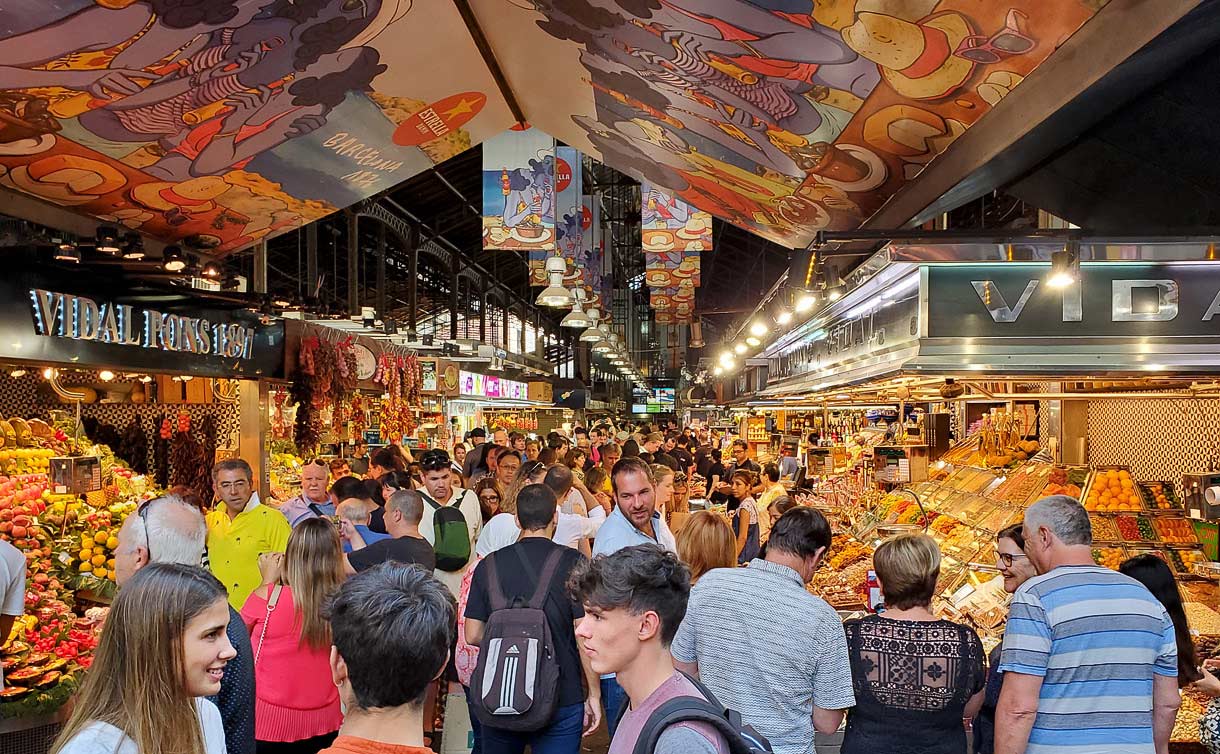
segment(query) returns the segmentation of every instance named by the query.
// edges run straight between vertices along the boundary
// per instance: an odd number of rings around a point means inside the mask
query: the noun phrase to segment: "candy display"
[[[1115,522],[1123,540],[1131,542],[1158,542],[1159,538],[1149,518],[1141,515],[1120,515],[1115,517]]]
[[[1190,545],[1198,545],[1198,539],[1192,524],[1184,518],[1158,517],[1153,520],[1153,524],[1162,542],[1169,544]]]
[[[1127,559],[1128,555],[1122,547],[1100,547],[1093,550],[1093,558],[1098,564],[1114,570],[1117,570],[1123,561]]]
[[[1165,510],[1182,509],[1182,504],[1174,486],[1171,482],[1163,481],[1155,481],[1153,482],[1142,482],[1138,485],[1153,508],[1159,510]]]

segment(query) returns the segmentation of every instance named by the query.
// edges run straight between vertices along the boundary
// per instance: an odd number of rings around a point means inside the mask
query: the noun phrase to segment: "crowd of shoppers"
[[[845,622],[806,587],[831,553],[832,527],[824,515],[787,495],[788,464],[755,464],[743,443],[730,443],[727,469],[713,448],[683,432],[648,432],[634,438],[602,426],[539,442],[498,429],[470,432],[471,449],[427,450],[416,460],[394,446],[373,452],[365,481],[345,474],[351,467],[311,461],[302,470],[302,493],[277,508],[259,502],[250,465],[239,459],[220,461],[212,472],[217,503],[204,515],[191,503],[173,495],[144,502],[120,529],[115,568],[120,588],[85,684],[54,752],[112,752],[422,754],[437,746],[430,736],[435,700],[451,690],[465,692],[476,754],[574,754],[603,720],[611,736],[610,753],[731,754],[746,745],[778,754],[813,754],[817,735],[843,731],[843,754],[882,751],[917,754],[1165,754],[1183,686],[1220,697],[1212,660],[1199,665],[1173,572],[1157,557],[1134,557],[1117,572],[1094,565],[1089,515],[1072,497],[1045,497],[996,537],[997,568],[1013,601],[1003,642],[988,658],[973,629],[937,617],[932,604],[942,564],[937,542],[922,534],[899,535],[878,544],[872,561],[883,602],[878,613]],[[24,568],[0,547],[0,630],[16,616],[8,589]],[[729,514],[690,509],[691,477],[701,470]]]

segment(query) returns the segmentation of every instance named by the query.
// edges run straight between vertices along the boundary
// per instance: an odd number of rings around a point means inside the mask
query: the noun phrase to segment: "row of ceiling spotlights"
[[[752,321],[746,331],[748,335],[742,340],[722,351],[712,372],[714,376],[722,376],[736,370],[738,366],[737,358],[746,354],[749,350],[761,347],[765,337],[772,333],[772,323],[782,329],[786,329],[796,323],[799,315],[803,318],[812,312],[819,300],[817,294],[810,292],[802,292],[797,297],[791,308],[779,307],[770,318],[760,317]],[[825,289],[825,298],[827,302],[833,302],[842,298],[842,289],[839,285]]]
[[[85,249],[92,249],[106,257],[115,257],[132,262],[144,261],[147,256],[142,239],[137,233],[129,232],[120,237],[118,231],[113,226],[98,226],[93,240],[84,240],[63,236],[55,239],[54,260],[77,265],[83,261]],[[162,253],[161,266],[165,271],[175,273],[192,273],[197,271],[200,276],[209,279],[219,279],[223,272],[221,266],[213,260],[204,261],[200,264],[176,245],[165,246]]]

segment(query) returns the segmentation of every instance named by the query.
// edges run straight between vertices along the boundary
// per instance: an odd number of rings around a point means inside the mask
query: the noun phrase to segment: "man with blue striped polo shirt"
[[[1015,593],[1009,615],[999,669],[1004,677],[997,713],[995,754],[1166,754],[1180,699],[1177,684],[1177,656],[1174,627],[1163,605],[1138,581],[1095,564],[1091,555],[1092,535],[1088,515],[1077,500],[1062,495],[1041,499],[1027,510],[1024,521],[1025,551],[1040,575],[1026,582]]]

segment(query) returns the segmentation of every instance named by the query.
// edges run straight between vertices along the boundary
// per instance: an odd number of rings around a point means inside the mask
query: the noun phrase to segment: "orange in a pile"
[[[1109,512],[1141,509],[1140,494],[1136,491],[1133,479],[1128,471],[1111,469],[1097,472],[1088,496],[1084,503],[1086,509],[1092,511]]]

